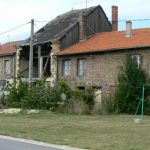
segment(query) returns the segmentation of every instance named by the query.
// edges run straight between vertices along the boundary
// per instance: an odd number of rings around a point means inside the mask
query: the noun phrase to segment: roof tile
[[[109,32],[97,33],[88,39],[84,41],[78,43],[64,50],[57,52],[56,55],[67,55],[84,53],[99,52],[110,51],[112,50],[127,49],[138,47],[150,47],[150,28],[146,28],[142,29],[134,29],[133,31],[133,35],[130,37],[126,37],[125,35],[125,31],[115,31]]]
[[[20,43],[20,41],[13,41],[15,42],[11,42],[3,44],[0,46],[0,55],[12,54],[16,52],[15,44],[16,45]]]

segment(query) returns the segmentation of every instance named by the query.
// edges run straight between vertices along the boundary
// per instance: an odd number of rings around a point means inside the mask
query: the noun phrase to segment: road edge
[[[43,142],[40,142],[32,140],[27,139],[19,138],[8,136],[0,135],[0,139],[4,139],[18,142],[21,142],[29,144],[37,145],[46,147],[59,149],[64,150],[84,150],[79,148],[74,148],[67,146],[61,145],[51,144]]]

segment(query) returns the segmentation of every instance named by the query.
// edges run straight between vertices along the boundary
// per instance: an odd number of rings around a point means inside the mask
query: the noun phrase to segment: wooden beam
[[[41,77],[41,59],[40,61],[41,57],[41,45],[38,45],[38,77]]]
[[[40,77],[39,75],[40,79],[43,75],[43,57],[41,55],[40,60]]]

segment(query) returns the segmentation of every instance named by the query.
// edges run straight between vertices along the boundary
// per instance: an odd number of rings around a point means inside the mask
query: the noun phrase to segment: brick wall
[[[126,58],[127,57],[125,56],[138,54],[142,56],[142,63],[143,69],[144,67],[149,75],[150,75],[150,49],[148,49],[142,50],[139,49],[135,50],[131,50],[127,51],[127,50],[115,52],[111,52],[95,54],[91,54],[71,56],[60,57],[58,60],[58,78],[59,78],[63,77],[62,72],[63,72],[62,69],[63,66],[62,61],[66,59],[71,59],[71,76],[69,76],[65,77],[70,85],[73,87],[77,87],[84,86],[88,84],[97,87],[102,87],[102,95],[106,95],[111,94],[114,90],[116,86],[117,82],[117,76],[120,66],[122,66],[123,62]],[[80,58],[86,58],[86,75],[84,76],[78,76],[77,73],[77,59],[79,59]]]

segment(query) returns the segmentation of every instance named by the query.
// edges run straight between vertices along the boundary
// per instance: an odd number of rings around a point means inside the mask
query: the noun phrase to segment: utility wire
[[[50,22],[48,21],[36,21],[34,22],[41,23]]]
[[[126,20],[119,20],[114,22],[124,22],[129,21],[129,20],[134,22],[137,21],[150,21],[150,19],[130,19]],[[111,20],[110,22],[112,22]]]
[[[34,25],[36,28],[36,30],[40,30],[39,29],[38,25],[34,23]]]
[[[7,33],[15,30],[22,27],[23,26],[27,25],[28,24],[32,22],[28,22],[24,24],[23,24],[8,30],[2,33],[0,33],[0,36]],[[143,21],[150,21],[150,19],[130,19],[126,20],[119,20],[115,22],[125,22],[129,20],[134,22]],[[36,21],[34,22],[41,23],[46,23],[50,21]],[[67,22],[67,21],[65,21],[66,24]],[[63,22],[64,24],[64,21],[62,21]],[[112,22],[111,20],[110,22]],[[69,20],[68,22],[69,23]]]
[[[15,30],[22,27],[23,26],[24,26],[30,23],[31,22],[28,22],[26,23],[13,28],[6,31],[2,33],[0,33],[0,36],[7,33]]]
[[[135,21],[150,21],[150,19],[130,19],[126,20],[119,20],[115,22],[124,22],[129,21],[129,20],[134,22]],[[36,21],[34,22],[41,23],[50,22],[48,21]],[[63,22],[68,23],[71,21],[60,21],[60,23],[65,23]],[[112,22],[111,20],[110,22]]]

